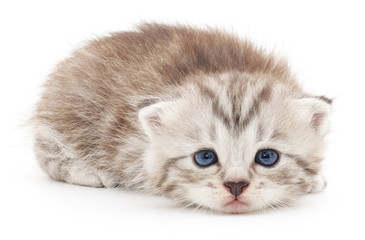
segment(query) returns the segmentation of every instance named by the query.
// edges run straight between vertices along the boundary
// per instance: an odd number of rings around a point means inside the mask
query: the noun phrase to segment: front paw
[[[320,175],[316,175],[318,176],[315,176],[312,183],[308,189],[307,188],[307,193],[317,193],[321,192],[326,188],[327,184],[327,182],[324,176]]]

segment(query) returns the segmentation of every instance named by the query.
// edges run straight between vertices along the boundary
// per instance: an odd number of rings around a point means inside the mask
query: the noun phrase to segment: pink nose
[[[246,188],[249,184],[248,182],[241,181],[243,182],[228,182],[224,183],[225,186],[229,188],[230,192],[235,196],[236,199],[243,191],[245,187]]]

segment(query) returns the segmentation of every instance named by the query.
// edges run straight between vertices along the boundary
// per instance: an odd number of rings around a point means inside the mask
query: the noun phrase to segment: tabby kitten
[[[117,187],[140,190],[164,196],[183,206],[192,206],[229,213],[242,213],[290,203],[298,196],[308,193],[321,191],[325,185],[320,173],[324,140],[328,127],[328,120],[331,110],[331,101],[324,97],[311,96],[303,91],[290,71],[285,61],[256,48],[252,44],[217,30],[200,30],[185,26],[171,26],[155,24],[143,24],[136,31],[115,33],[91,42],[74,52],[72,56],[59,64],[44,86],[44,92],[37,106],[33,120],[35,132],[35,153],[42,169],[53,179],[74,184],[96,187]]]

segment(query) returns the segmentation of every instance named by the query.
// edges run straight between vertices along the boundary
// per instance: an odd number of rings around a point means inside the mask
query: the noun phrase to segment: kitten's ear
[[[304,98],[296,100],[295,105],[295,110],[302,120],[304,120],[305,124],[314,130],[319,134],[322,135],[326,133],[328,129],[329,122],[329,118],[332,111],[332,107],[331,105],[332,101],[327,98],[319,97],[320,98],[311,97],[309,98]]]
[[[138,117],[141,124],[146,134],[151,138],[157,133],[158,133],[161,128],[163,125],[166,118],[171,112],[173,105],[175,105],[175,102],[160,102],[144,107],[139,110]]]

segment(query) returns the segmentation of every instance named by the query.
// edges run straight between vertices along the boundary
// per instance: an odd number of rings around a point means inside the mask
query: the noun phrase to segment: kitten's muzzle
[[[242,181],[240,182],[225,182],[224,185],[228,188],[232,195],[234,195],[237,200],[237,197],[248,187],[249,183],[247,182]]]

